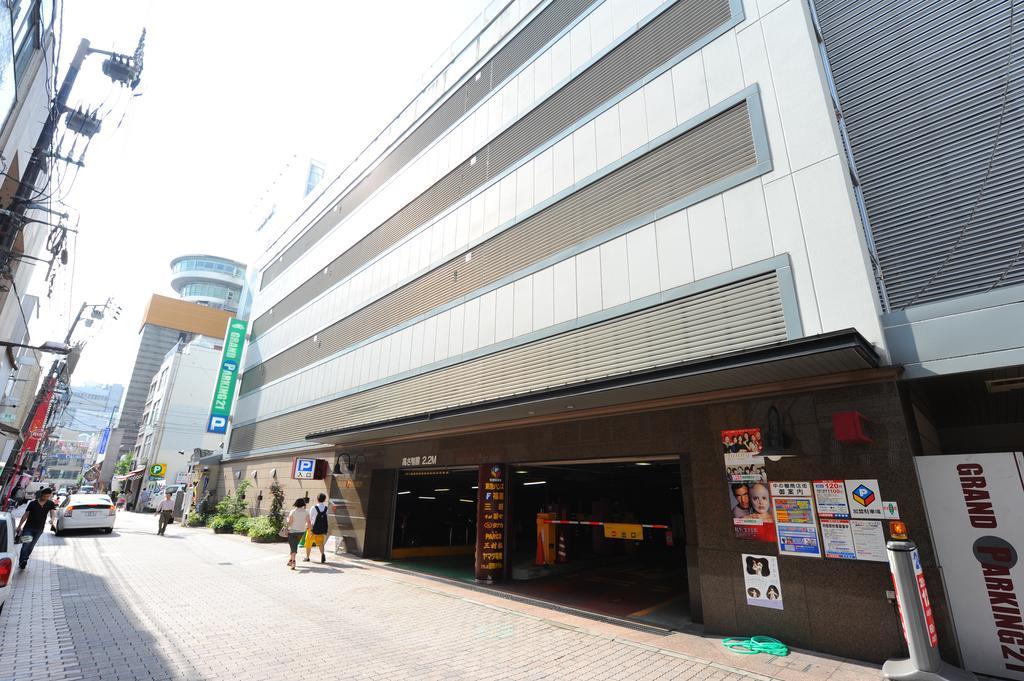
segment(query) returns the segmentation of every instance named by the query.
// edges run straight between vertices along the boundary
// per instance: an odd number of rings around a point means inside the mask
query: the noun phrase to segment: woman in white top
[[[299,542],[310,527],[309,514],[305,511],[306,501],[304,498],[299,498],[293,503],[293,508],[287,516],[286,525],[288,533],[288,540],[290,551],[290,557],[287,565],[294,571]]]

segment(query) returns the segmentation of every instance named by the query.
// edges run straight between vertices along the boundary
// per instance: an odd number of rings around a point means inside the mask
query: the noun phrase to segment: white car
[[[11,514],[6,512],[0,512],[0,615],[11,590],[10,581],[18,557],[17,553],[20,549],[15,541],[15,534],[16,524]]]
[[[56,511],[57,518],[54,532],[58,535],[68,530],[85,529],[101,529],[107,533],[112,532],[116,515],[115,506],[108,495],[102,494],[72,494],[62,501]]]

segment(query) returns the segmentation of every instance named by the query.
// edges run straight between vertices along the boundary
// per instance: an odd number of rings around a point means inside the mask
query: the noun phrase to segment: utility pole
[[[144,28],[132,56],[92,48],[89,40],[82,38],[53,102],[11,203],[0,210],[0,277],[13,278],[11,261],[20,256],[13,250],[20,230],[33,220],[25,216],[28,210],[51,210],[35,202],[39,178],[47,170],[51,147],[61,116],[72,112],[67,105],[72,89],[87,57],[93,53],[107,56],[102,71],[114,82],[134,90],[138,86],[143,65],[143,55],[146,32]],[[54,396],[60,384],[67,384],[83,347],[77,345],[65,359],[54,361],[39,390],[21,431],[21,436],[12,449],[0,474],[0,510],[7,510],[15,479],[30,467],[35,454],[42,448],[34,430],[47,431]],[[99,123],[94,114],[78,111],[72,127],[84,131],[99,132]],[[69,330],[65,340],[67,345],[84,312],[88,307],[107,309],[111,303],[109,299],[103,306],[83,304]],[[37,416],[42,416],[41,428],[32,429],[32,425]],[[45,414],[37,413],[45,404]]]
[[[26,222],[25,211],[38,206],[32,206],[41,174],[46,170],[49,151],[61,117],[66,113],[76,113],[79,119],[78,127],[94,126],[98,131],[98,121],[87,120],[88,114],[73,112],[66,106],[73,87],[85,60],[90,54],[101,54],[109,57],[104,64],[103,72],[114,81],[134,89],[138,85],[142,67],[142,58],[145,34],[143,30],[138,47],[131,57],[104,50],[93,49],[88,39],[82,39],[71,62],[45,121],[14,196],[7,210],[0,213],[0,260],[3,264],[0,271],[8,269],[17,235]]]

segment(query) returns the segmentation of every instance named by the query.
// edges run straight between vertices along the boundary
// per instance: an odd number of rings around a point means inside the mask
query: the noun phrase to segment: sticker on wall
[[[846,488],[843,480],[814,480],[813,484],[818,516],[823,519],[828,518],[850,518],[850,509],[847,500]]]
[[[850,525],[851,521],[847,519],[828,519],[822,518],[820,524],[825,558],[856,560],[857,556],[852,530]]]
[[[744,587],[748,605],[783,610],[783,599],[777,558],[772,556],[742,554],[742,560],[744,576]]]
[[[883,519],[883,509],[878,480],[846,480],[845,483],[847,496],[851,517],[855,519],[870,519],[879,520]]]
[[[811,483],[806,481],[797,482],[770,482],[770,488],[779,554],[818,558],[822,555],[812,495]]]
[[[889,520],[899,520],[900,518],[898,504],[893,501],[882,501],[884,519]]]
[[[776,536],[771,507],[771,498],[763,458],[759,453],[762,447],[760,429],[753,428],[722,431],[721,437],[730,504],[730,513],[733,521],[734,533],[737,538],[769,542],[776,542]]]
[[[850,524],[857,560],[888,562],[885,540],[881,521],[852,519]]]

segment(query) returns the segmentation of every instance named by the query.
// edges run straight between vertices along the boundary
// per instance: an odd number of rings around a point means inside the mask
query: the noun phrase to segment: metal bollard
[[[976,681],[975,676],[969,672],[952,666],[942,661],[937,648],[938,639],[916,545],[910,541],[890,541],[887,545],[887,552],[896,592],[904,635],[908,646],[909,658],[886,661],[883,666],[883,676],[887,679],[907,681]]]

